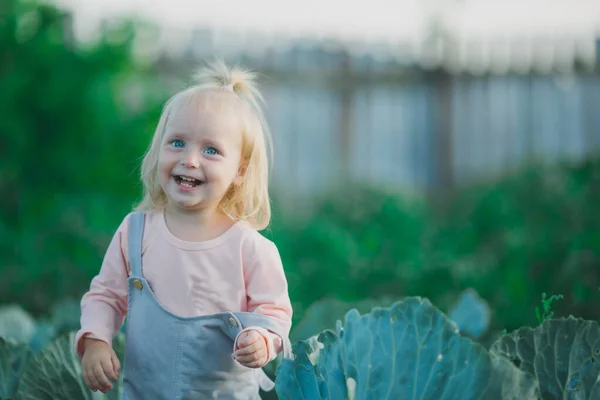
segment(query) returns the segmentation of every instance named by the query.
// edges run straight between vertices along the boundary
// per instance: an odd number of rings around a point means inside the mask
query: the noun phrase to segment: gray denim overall
[[[143,278],[141,248],[144,225],[144,213],[135,212],[131,215],[128,240],[131,275],[128,280],[128,310],[126,326],[126,340],[124,366],[124,400],[243,399],[259,399],[259,386],[264,390],[273,390],[274,384],[261,368],[255,369],[244,367],[232,359],[233,343],[238,333],[248,326],[258,326],[270,330],[284,338],[283,357],[291,357],[291,349],[289,341],[276,322],[271,318],[250,312],[224,312],[206,316],[182,317],[167,311],[156,298],[148,282]]]

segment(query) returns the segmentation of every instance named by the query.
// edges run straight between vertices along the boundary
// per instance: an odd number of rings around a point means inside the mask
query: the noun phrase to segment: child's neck
[[[180,240],[192,242],[200,242],[210,240],[219,237],[233,225],[234,221],[223,213],[216,210],[189,211],[167,207],[165,210],[165,222],[170,232]]]

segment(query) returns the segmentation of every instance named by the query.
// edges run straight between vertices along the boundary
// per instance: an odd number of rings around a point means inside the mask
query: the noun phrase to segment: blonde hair
[[[144,195],[136,210],[147,211],[166,208],[167,198],[160,184],[158,176],[159,152],[169,118],[172,114],[189,105],[202,103],[206,112],[221,113],[223,117],[232,117],[239,118],[242,126],[242,144],[240,166],[244,174],[242,183],[231,186],[219,204],[219,209],[234,220],[245,220],[258,230],[262,230],[269,225],[271,214],[270,202],[268,190],[269,170],[269,160],[272,153],[272,143],[271,136],[260,105],[264,101],[256,85],[256,74],[239,67],[228,68],[223,61],[216,61],[201,69],[195,76],[196,84],[173,95],[165,104],[152,140],[141,165],[141,177],[144,187]]]

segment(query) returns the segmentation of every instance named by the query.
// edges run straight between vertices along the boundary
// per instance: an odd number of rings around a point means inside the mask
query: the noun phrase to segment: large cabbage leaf
[[[93,400],[92,392],[86,387],[82,378],[81,363],[73,349],[74,347],[75,333],[60,336],[31,360],[26,367],[21,379],[18,398],[24,400],[43,400],[70,399]]]
[[[81,363],[74,350],[75,332],[60,336],[33,358],[28,363],[21,377],[18,394],[18,400],[53,400],[64,399],[93,400],[105,399],[112,400],[120,399],[122,391],[122,376],[119,384],[113,384],[114,389],[106,394],[98,392],[94,393],[87,388],[82,377]],[[124,348],[123,335],[116,335],[114,343],[114,348],[121,361]]]
[[[539,387],[540,398],[544,400],[564,399],[583,400],[600,399],[600,384],[598,380],[600,372],[600,328],[597,322],[570,317],[568,318],[547,320],[541,325],[534,329],[530,328],[522,328],[500,338],[490,349],[491,353],[505,358],[524,371],[534,376]]]
[[[276,389],[279,400],[312,399],[347,399],[346,383],[339,353],[340,349],[338,338],[333,332],[328,330],[316,336],[304,341],[295,342],[293,349],[296,358],[294,362],[287,359],[283,360],[277,370]]]
[[[31,355],[31,352],[26,344],[18,343],[14,341],[7,341],[0,338],[0,399],[9,399],[14,397],[17,392],[22,373]]]
[[[460,335],[455,324],[427,300],[419,298],[407,298],[387,308],[375,308],[368,314],[362,316],[355,310],[351,310],[346,314],[343,327],[338,323],[337,332],[327,331],[306,341],[297,342],[294,347],[295,359],[282,361],[277,371],[276,389],[279,399],[392,399],[481,400],[536,399],[535,384],[529,375],[517,368],[504,358],[489,354],[483,347]]]

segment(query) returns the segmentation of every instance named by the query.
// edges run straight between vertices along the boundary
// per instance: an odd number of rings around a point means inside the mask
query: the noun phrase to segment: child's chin
[[[181,202],[184,207],[192,209],[199,209],[204,208],[209,205],[207,203],[207,199],[203,198],[198,198],[193,200],[183,201]]]
[[[195,200],[189,199],[183,199],[179,201],[179,204],[184,207],[191,208],[199,206],[202,206],[202,201],[194,199]]]

